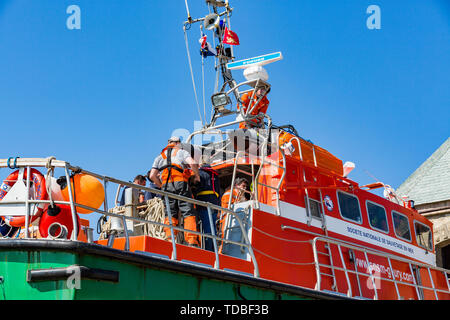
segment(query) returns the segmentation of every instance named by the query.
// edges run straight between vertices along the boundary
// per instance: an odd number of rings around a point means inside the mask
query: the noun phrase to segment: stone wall
[[[450,269],[450,265],[444,265],[443,256],[442,257],[443,248],[450,245],[450,201],[441,201],[436,203],[423,204],[416,206],[417,211],[430,220],[433,224],[434,238],[434,242],[436,250],[436,260],[437,266],[447,268],[445,269]]]

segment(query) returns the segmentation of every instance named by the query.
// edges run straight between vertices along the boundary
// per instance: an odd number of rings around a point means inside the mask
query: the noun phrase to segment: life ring
[[[33,183],[35,196],[34,200],[47,200],[48,197],[45,182],[45,178],[38,170],[31,168],[29,173],[31,174],[30,181]],[[20,170],[17,170],[12,173],[5,179],[0,187],[0,202],[4,198],[11,188],[12,188],[19,178]],[[25,226],[25,216],[3,216],[5,223],[12,227],[21,227]],[[40,217],[44,210],[45,204],[41,203],[36,206],[37,210],[35,214],[30,217],[30,223],[34,222],[38,218]],[[23,179],[27,179],[27,170],[24,170]]]

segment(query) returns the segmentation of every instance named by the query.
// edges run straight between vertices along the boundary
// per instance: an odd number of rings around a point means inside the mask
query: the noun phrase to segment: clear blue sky
[[[184,1],[142,0],[0,0],[0,117],[1,139],[0,158],[53,156],[92,171],[126,180],[147,171],[173,131],[183,127],[191,132],[198,117],[187,60],[182,27],[186,17]],[[272,0],[248,1],[230,0],[233,8],[232,28],[239,36],[241,45],[235,47],[235,56],[240,59],[278,51],[283,52],[284,60],[267,66],[271,86],[269,113],[277,125],[293,124],[301,135],[328,150],[345,161],[353,161],[357,167],[350,177],[361,184],[373,182],[367,171],[378,179],[396,188],[450,136],[450,2],[446,0],[416,0],[280,1]],[[200,33],[198,25],[194,25],[188,34],[198,92],[201,93],[201,69],[198,40]],[[381,10],[381,30],[369,30],[366,26],[367,6],[377,4]],[[68,30],[66,8],[73,3],[81,8],[81,30]],[[193,18],[204,16],[209,11],[203,0],[189,0]],[[209,57],[204,65],[211,69],[214,61]],[[243,79],[241,70],[233,73],[238,80]],[[205,81],[213,82],[213,74],[208,72]],[[212,86],[207,85],[208,102]]]

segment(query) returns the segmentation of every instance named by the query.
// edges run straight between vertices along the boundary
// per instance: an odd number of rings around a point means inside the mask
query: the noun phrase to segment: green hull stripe
[[[29,240],[1,240],[0,245],[0,276],[4,278],[0,283],[0,300],[32,299],[49,300],[85,300],[94,299],[109,300],[114,299],[181,300],[249,300],[335,299],[339,297],[293,286],[224,271],[126,252],[98,245],[67,241]],[[46,274],[58,274],[60,278],[46,280],[40,277],[40,281],[26,281],[30,270],[46,270],[57,269]],[[118,273],[118,281],[108,281],[108,279],[95,279],[93,274],[85,270],[99,271],[101,275]],[[67,279],[61,279],[61,270],[67,270]],[[75,270],[81,270],[79,277]]]

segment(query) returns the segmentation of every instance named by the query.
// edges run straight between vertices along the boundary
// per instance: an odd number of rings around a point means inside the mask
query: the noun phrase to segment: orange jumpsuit
[[[253,96],[252,102],[250,108],[251,109],[259,99],[256,95],[257,94],[253,94],[254,90],[250,92],[246,93],[241,97],[241,99],[243,103],[243,111],[246,112],[249,107],[251,97]],[[266,113],[268,108],[269,102],[269,101],[265,95],[261,100],[256,106],[250,114],[253,115],[257,115],[260,113]],[[239,124],[239,128],[243,129],[247,128],[246,124],[247,123],[243,122]],[[260,122],[258,119],[254,119],[250,121],[252,122],[256,125]]]
[[[243,201],[245,201],[244,193],[242,192],[238,189],[234,188],[233,191],[233,196],[231,200],[231,204]],[[222,237],[224,236],[225,221],[227,214],[224,212],[220,212],[222,213],[218,213],[219,227],[220,232]],[[222,195],[221,202],[221,206],[225,208],[229,208],[228,205],[230,198],[230,189],[229,189]]]
[[[154,165],[156,169],[161,172],[162,189],[166,191],[170,192],[190,198],[193,195],[188,187],[188,180],[191,173],[190,170],[184,168],[182,160],[176,157],[178,152],[181,152],[179,148],[176,148],[174,144],[168,144],[168,146],[162,150],[161,154],[155,161]],[[169,208],[171,212],[173,225],[178,226],[179,222],[177,218],[179,210],[182,213],[184,222],[184,229],[195,231],[198,231],[195,210],[192,204],[187,202],[178,200],[173,198],[169,198]],[[184,235],[186,242],[191,245],[199,245],[199,236],[196,234],[185,232]],[[171,237],[171,229],[165,226],[164,230],[166,234],[167,238]],[[169,219],[167,216],[164,223],[169,225]],[[179,232],[175,229],[174,236]]]

